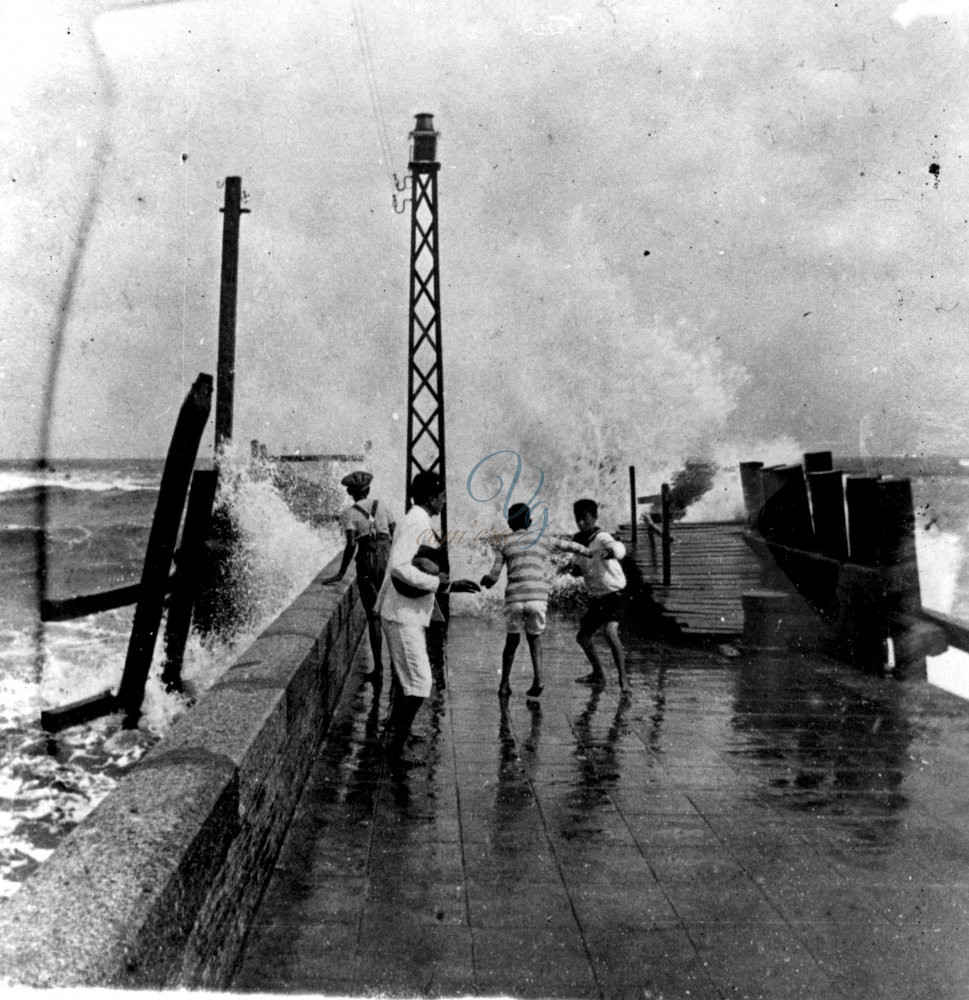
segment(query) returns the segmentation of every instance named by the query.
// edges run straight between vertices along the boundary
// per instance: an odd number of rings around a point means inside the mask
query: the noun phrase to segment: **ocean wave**
[[[133,540],[140,542],[146,537],[150,526],[143,522],[117,522],[104,526],[89,526],[84,524],[66,525],[51,525],[44,529],[36,525],[9,523],[0,524],[0,545],[3,545],[5,554],[27,544],[32,548],[40,538],[45,538],[48,549],[56,548],[73,549],[83,546],[86,550],[98,545],[107,551],[126,551]]]
[[[0,494],[0,530],[11,533],[37,531],[43,521],[48,531],[66,540],[82,526],[87,530],[100,531],[110,530],[123,532],[137,528],[150,526],[157,504],[158,493],[153,490],[92,492],[88,491],[48,490],[43,498],[38,494],[43,488]]]
[[[105,478],[103,474],[63,473],[0,471],[0,498],[5,494],[36,495],[42,490],[107,493],[112,491],[123,492],[147,491],[157,493],[160,484],[155,476],[122,475],[117,478]]]

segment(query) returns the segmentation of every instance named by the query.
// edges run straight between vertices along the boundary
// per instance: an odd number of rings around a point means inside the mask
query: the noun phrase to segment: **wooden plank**
[[[96,613],[121,607],[136,603],[140,590],[140,584],[134,584],[89,595],[81,595],[60,599],[46,599],[41,601],[41,620],[45,622],[70,620]]]
[[[184,400],[177,419],[162,475],[156,509],[147,545],[140,587],[141,591],[136,609],[117,701],[125,714],[124,728],[135,728],[138,722],[146,683],[162,614],[177,536],[201,437],[210,412],[213,385],[211,376],[201,372]]]
[[[746,542],[744,525],[737,522],[676,522],[671,526],[670,573],[669,581],[660,586],[658,560],[644,545],[633,554],[644,580],[650,585],[651,596],[667,619],[673,619],[684,634],[737,634],[743,630],[742,592],[760,583],[762,574],[759,561]]]
[[[176,557],[177,569],[174,576],[177,581],[167,615],[165,641],[165,661],[162,674],[163,683],[167,691],[182,691],[181,669],[200,580],[203,575],[203,563],[206,542],[210,529],[211,514],[218,483],[217,470],[196,470],[193,475],[179,552]]]
[[[99,694],[58,708],[42,710],[40,718],[42,728],[45,732],[53,733],[69,727],[82,724],[116,711],[117,701],[113,693],[108,689]]]

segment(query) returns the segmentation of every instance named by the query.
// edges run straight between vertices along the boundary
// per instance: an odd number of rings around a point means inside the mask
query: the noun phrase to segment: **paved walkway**
[[[358,680],[368,664],[359,664],[305,790],[233,990],[341,995],[659,998],[964,999],[969,996],[969,704],[921,685],[881,680],[803,657],[725,659],[714,653],[627,640],[635,696],[621,703],[614,681],[600,693],[572,682],[584,669],[568,622],[552,621],[546,643],[547,683],[540,705],[527,704],[524,643],[513,678],[514,695],[504,712],[495,694],[502,634],[497,623],[455,617],[450,628],[450,689],[431,699],[417,722],[427,738],[413,748],[428,764],[395,781],[382,763],[378,719],[386,710]]]

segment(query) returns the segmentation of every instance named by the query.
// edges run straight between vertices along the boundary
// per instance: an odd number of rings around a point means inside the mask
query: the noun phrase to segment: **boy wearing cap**
[[[365,676],[365,681],[371,681],[375,686],[382,683],[382,644],[379,618],[375,608],[377,597],[385,573],[396,522],[387,508],[376,499],[368,501],[373,474],[362,470],[350,473],[340,481],[354,502],[340,513],[340,522],[345,531],[346,543],[340,567],[336,574],[323,580],[323,584],[335,583],[343,578],[355,553],[358,590],[367,616],[369,636],[374,663],[373,671]]]
[[[590,556],[590,550],[581,544],[527,531],[532,524],[528,505],[517,503],[509,507],[507,520],[511,535],[503,539],[491,569],[481,580],[481,586],[489,588],[495,585],[503,567],[507,566],[507,581],[505,594],[506,640],[502,656],[502,670],[498,696],[505,698],[510,695],[510,674],[523,629],[527,637],[533,670],[533,684],[526,694],[529,699],[538,698],[543,690],[542,664],[543,660],[542,635],[545,629],[549,587],[546,567],[552,549]]]

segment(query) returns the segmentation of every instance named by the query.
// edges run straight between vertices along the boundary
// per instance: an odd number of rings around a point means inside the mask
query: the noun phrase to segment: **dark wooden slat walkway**
[[[672,529],[671,578],[669,587],[662,584],[662,553],[659,538],[650,541],[649,533],[640,529],[634,558],[644,578],[651,586],[653,600],[664,609],[665,614],[684,636],[737,636],[743,631],[742,592],[758,587],[761,580],[760,563],[744,539],[745,526],[739,522],[675,522]],[[628,525],[622,525],[616,535],[628,546],[631,534]]]

